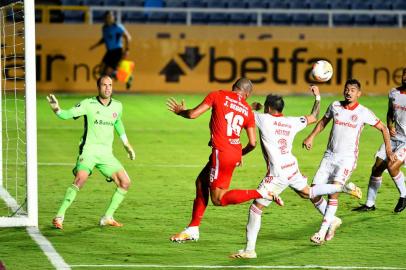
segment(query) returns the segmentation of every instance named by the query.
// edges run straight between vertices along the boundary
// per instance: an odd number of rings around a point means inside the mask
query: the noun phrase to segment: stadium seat
[[[185,24],[186,22],[186,17],[187,17],[186,13],[177,12],[173,12],[168,14],[168,22],[174,24]]]
[[[75,6],[84,5],[84,0],[62,0],[61,3],[62,5],[69,6],[73,6],[71,5]]]
[[[370,9],[370,3],[366,1],[360,1],[362,2],[353,1],[355,2],[350,2],[350,5],[351,9],[366,10]]]
[[[375,25],[380,26],[395,26],[398,24],[397,17],[396,15],[376,15],[375,18]]]
[[[84,3],[85,5],[92,6],[103,6],[105,5],[105,1],[103,0],[85,0]]]
[[[105,3],[106,6],[123,6],[124,4],[124,2],[123,1],[111,0],[106,0]]]
[[[144,5],[144,0],[122,0],[123,5],[126,6],[143,7]]]
[[[228,6],[229,8],[238,9],[245,9],[246,7],[246,3],[240,0],[229,0],[228,2]]]
[[[382,2],[374,1],[376,2],[372,2],[372,6],[371,6],[373,10],[391,10],[392,8],[392,3],[390,1],[386,2]]]
[[[192,13],[192,24],[207,24],[208,19],[208,15],[207,13],[195,12],[196,13]]]
[[[254,23],[254,19],[256,19],[256,15],[255,14],[239,13],[231,13],[229,16],[229,23],[232,24],[243,25],[252,24]]]
[[[289,4],[289,8],[292,9],[308,9],[309,7],[307,3],[305,1],[301,0],[293,0],[295,1],[290,1]]]
[[[208,0],[207,3],[207,7],[210,8],[226,8],[227,6],[227,1],[219,0]]]
[[[122,20],[123,22],[136,23],[142,23],[146,21],[146,16],[144,12],[123,12],[122,16]]]
[[[355,14],[354,17],[354,25],[361,26],[368,26],[373,25],[373,17],[371,15],[363,14]]]
[[[205,1],[197,0],[186,0],[186,7],[193,8],[206,8],[206,3]]]
[[[144,0],[144,7],[149,8],[159,7],[163,7],[164,3],[163,4],[163,0]]]
[[[64,22],[67,23],[83,23],[84,19],[84,11],[72,10],[65,10],[64,12],[63,10],[64,18]]]
[[[185,7],[185,3],[183,1],[173,0],[166,0],[165,5],[166,7],[173,8],[179,8],[177,7],[181,8]]]
[[[333,17],[333,24],[337,26],[345,26],[352,25],[353,23],[353,16],[349,14],[334,14]]]
[[[310,25],[312,22],[312,15],[308,13],[304,13],[302,14],[292,14],[291,18],[292,24],[297,25]]]
[[[394,1],[392,4],[392,8],[395,10],[406,10],[406,1],[404,0],[396,0],[398,1]],[[404,24],[405,26],[405,23]]]
[[[93,16],[93,22],[96,23],[104,23],[104,18],[106,11],[102,10],[95,10],[95,12],[94,10],[92,14]]]
[[[313,25],[328,25],[328,14],[314,14],[313,17]]]
[[[319,1],[309,1],[308,4],[311,10],[312,9],[329,9],[330,7],[329,3],[325,1],[317,0]]]
[[[267,3],[268,8],[273,9],[287,9],[289,6],[287,2],[283,1],[279,1],[268,0],[264,2],[268,2]]]
[[[265,9],[269,6],[268,5],[266,1],[258,0],[248,0],[244,1],[246,2],[245,4],[248,8],[255,9]]]
[[[275,14],[264,14],[263,17],[263,24],[268,25],[266,24],[277,25],[290,25],[291,23],[291,15],[287,14],[277,13]]]
[[[211,24],[227,24],[229,20],[229,18],[228,14],[224,13],[210,13],[208,17],[208,23]]]
[[[152,12],[148,15],[148,19],[147,21],[151,23],[165,23],[167,22],[168,14],[165,12]]]
[[[344,9],[349,9],[349,4],[347,2],[343,1],[334,1],[330,3],[330,8],[333,9],[341,9],[339,10]]]

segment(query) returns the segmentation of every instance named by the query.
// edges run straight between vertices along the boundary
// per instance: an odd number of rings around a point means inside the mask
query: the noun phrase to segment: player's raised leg
[[[77,193],[87,180],[90,173],[86,170],[77,170],[75,178],[73,184],[67,188],[64,198],[60,207],[56,215],[52,221],[53,226],[58,229],[63,229],[63,223],[65,214],[67,210],[73,202],[76,197]]]

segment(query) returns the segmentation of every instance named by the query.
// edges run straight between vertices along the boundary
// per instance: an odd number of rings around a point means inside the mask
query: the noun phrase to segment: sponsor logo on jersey
[[[396,110],[406,111],[406,106],[402,106],[398,104],[393,103],[393,108]]]
[[[337,125],[344,126],[352,128],[356,128],[358,126],[355,124],[353,124],[349,122],[344,122],[337,119],[336,119],[334,123]]]
[[[273,125],[281,127],[283,127],[291,129],[292,127],[291,125],[283,123],[279,121],[274,121]]]
[[[110,126],[114,126],[114,122],[109,121],[99,120],[96,119],[94,122],[95,125],[99,125]]]
[[[232,145],[235,145],[240,144],[240,139],[238,138],[234,139],[229,139],[229,143]]]

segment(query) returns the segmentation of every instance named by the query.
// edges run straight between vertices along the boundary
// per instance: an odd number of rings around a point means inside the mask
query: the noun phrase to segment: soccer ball
[[[326,82],[330,80],[333,74],[333,68],[331,64],[327,61],[323,60],[319,60],[313,65],[312,70],[312,75],[315,80],[319,82]]]

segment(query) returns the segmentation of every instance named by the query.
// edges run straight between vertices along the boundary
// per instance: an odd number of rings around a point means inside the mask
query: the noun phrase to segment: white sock
[[[246,250],[249,251],[254,251],[255,249],[257,237],[261,226],[261,220],[262,210],[261,210],[253,204],[252,204],[249,210],[249,215],[248,222],[246,228],[246,241],[247,239]]]
[[[342,187],[341,185],[331,184],[318,184],[309,188],[309,197],[312,198],[322,195],[334,194],[335,193],[342,192]]]
[[[382,177],[383,176],[379,177],[370,176],[370,181],[369,181],[367,197],[366,206],[370,207],[374,205],[376,200],[377,193],[382,183]]]
[[[400,194],[400,197],[406,197],[406,191],[405,180],[403,172],[400,171],[398,175],[392,178],[395,183],[398,190]]]
[[[314,203],[313,203],[316,209],[324,216],[327,206],[327,202],[322,196],[321,198],[318,202]]]
[[[323,240],[331,224],[334,219],[338,206],[338,200],[336,199],[329,199],[328,204],[324,217],[319,233],[322,238]]]

